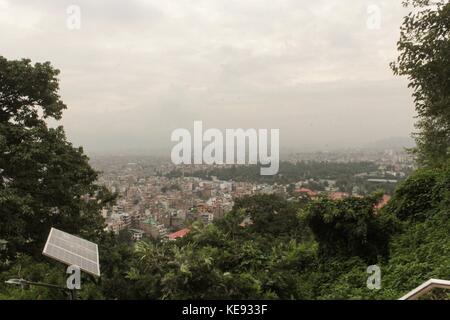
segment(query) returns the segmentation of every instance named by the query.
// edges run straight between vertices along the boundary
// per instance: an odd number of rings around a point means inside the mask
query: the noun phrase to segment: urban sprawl
[[[101,172],[99,183],[118,195],[116,205],[102,209],[102,214],[107,223],[107,229],[116,233],[127,229],[135,242],[147,237],[156,241],[169,241],[182,237],[188,233],[193,222],[198,221],[208,224],[222,217],[232,209],[235,198],[260,194],[277,194],[291,200],[310,198],[322,196],[338,199],[350,196],[360,196],[373,190],[395,184],[406,177],[413,168],[413,160],[402,150],[384,150],[380,151],[355,151],[304,153],[289,154],[284,156],[285,163],[316,163],[316,166],[325,166],[330,163],[347,164],[368,162],[375,170],[354,173],[343,180],[348,179],[352,185],[345,187],[343,183],[324,174],[324,176],[310,176],[314,173],[302,172],[302,178],[284,183],[277,181],[236,181],[232,179],[223,180],[216,176],[199,173],[230,168],[230,165],[174,165],[170,161],[144,156],[130,156],[96,157],[91,160],[93,165]],[[379,205],[381,206],[389,200],[390,195],[387,190]],[[243,221],[244,224],[252,221]]]

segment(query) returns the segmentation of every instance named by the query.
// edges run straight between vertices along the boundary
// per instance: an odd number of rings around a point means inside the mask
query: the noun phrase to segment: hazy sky
[[[174,128],[193,128],[193,120],[202,120],[206,128],[279,128],[281,148],[303,150],[355,146],[390,137],[408,136],[413,129],[413,107],[410,90],[406,88],[406,80],[392,75],[388,64],[395,59],[399,28],[405,11],[400,0],[129,0],[62,1],[0,0],[0,54],[10,59],[27,57],[35,61],[51,61],[61,72],[61,94],[68,107],[61,122],[75,145],[83,145],[88,152],[125,151],[136,149],[154,150],[171,147],[170,134]],[[67,25],[67,7],[77,4],[81,10],[80,29],[71,30]],[[372,4],[380,8],[380,25],[373,24]]]

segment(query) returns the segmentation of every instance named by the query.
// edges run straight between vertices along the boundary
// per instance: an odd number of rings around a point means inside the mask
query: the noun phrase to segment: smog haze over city
[[[269,1],[262,0],[240,1],[221,0],[179,1],[78,1],[80,20],[79,28],[71,29],[66,26],[70,1],[0,1],[0,32],[3,54],[11,58],[27,57],[34,61],[51,61],[60,71],[60,91],[68,107],[61,122],[51,124],[62,124],[74,145],[82,145],[88,153],[145,153],[169,156],[170,134],[176,128],[192,128],[194,120],[203,120],[205,127],[222,128],[280,128],[280,150],[306,151],[329,150],[352,147],[362,147],[393,138],[405,143],[413,130],[414,112],[411,95],[405,79],[395,78],[388,64],[395,60],[399,26],[406,11],[399,1],[376,1],[377,11],[371,10],[372,1],[326,0],[299,2],[295,0]]]

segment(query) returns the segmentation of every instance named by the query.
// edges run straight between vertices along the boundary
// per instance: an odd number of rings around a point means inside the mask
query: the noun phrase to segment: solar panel
[[[88,273],[96,276],[100,276],[100,270],[98,250],[97,244],[75,236],[54,228],[52,227],[43,251],[43,255],[50,257],[68,265],[76,265],[82,270]]]

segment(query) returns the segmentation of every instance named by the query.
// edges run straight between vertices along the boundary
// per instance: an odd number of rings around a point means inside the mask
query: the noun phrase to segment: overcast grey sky
[[[0,54],[10,59],[27,57],[35,61],[51,61],[61,72],[61,94],[68,107],[61,122],[74,145],[83,145],[88,152],[125,151],[133,149],[155,150],[172,146],[170,135],[174,128],[193,128],[193,120],[203,120],[205,128],[279,128],[281,148],[303,150],[358,146],[384,138],[408,136],[413,129],[414,114],[410,90],[406,86],[406,79],[393,76],[388,64],[395,59],[400,24],[406,12],[399,0],[129,0],[76,0],[64,1],[0,0]],[[70,30],[67,26],[67,7],[77,4],[81,10],[81,29]],[[369,9],[372,4],[380,9],[380,28],[370,28],[374,16]]]

